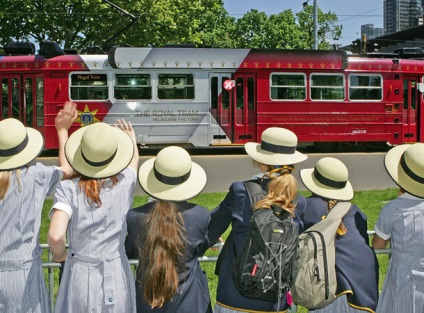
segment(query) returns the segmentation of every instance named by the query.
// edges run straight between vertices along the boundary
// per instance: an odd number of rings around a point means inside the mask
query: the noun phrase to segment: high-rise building
[[[366,25],[361,25],[361,38],[363,38],[363,35],[366,35],[367,40],[375,38],[384,35],[384,29],[382,28],[374,28],[374,24],[364,24]]]
[[[386,35],[420,25],[423,21],[423,10],[424,0],[384,0],[384,30]]]

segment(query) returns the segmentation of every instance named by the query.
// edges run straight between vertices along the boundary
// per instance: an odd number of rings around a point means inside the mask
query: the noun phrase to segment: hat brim
[[[188,200],[199,194],[205,187],[207,180],[207,176],[203,168],[196,163],[192,162],[192,165],[190,175],[186,181],[177,185],[164,184],[157,179],[154,173],[153,167],[156,158],[153,158],[146,161],[140,166],[138,178],[141,188],[149,195],[159,200],[176,202]]]
[[[72,168],[77,172],[87,177],[97,179],[110,177],[119,173],[128,166],[134,154],[134,145],[131,137],[118,128],[112,126],[112,128],[116,135],[118,144],[116,153],[113,159],[108,164],[101,166],[94,166],[87,164],[82,155],[81,150],[81,143],[82,137],[87,127],[83,127],[72,133],[65,145],[65,155]]]
[[[257,143],[250,142],[245,144],[245,149],[248,155],[258,162],[263,164],[270,165],[286,165],[299,163],[307,159],[306,155],[297,151],[292,154],[283,154],[266,151],[261,148],[261,144]]]
[[[396,146],[388,151],[385,157],[385,162],[384,162],[386,170],[390,176],[396,184],[407,192],[417,197],[424,198],[424,185],[414,180],[407,175],[400,164],[400,160],[402,156],[406,149],[408,149],[411,145],[406,144],[404,145]]]
[[[32,128],[26,127],[27,134],[28,138],[28,143],[26,147],[20,152],[14,155],[6,157],[0,157],[0,170],[10,170],[14,169],[19,168],[30,163],[42,152],[44,145],[44,139],[41,133],[37,130]]]
[[[314,170],[312,167],[311,169],[304,169],[300,170],[299,174],[302,181],[306,188],[313,193],[324,198],[332,200],[348,201],[352,199],[354,195],[353,189],[351,183],[347,180],[345,187],[340,189],[331,187],[324,185],[317,181],[313,174]]]

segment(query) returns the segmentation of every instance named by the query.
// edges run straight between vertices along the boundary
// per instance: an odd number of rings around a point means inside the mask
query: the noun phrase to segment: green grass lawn
[[[355,192],[355,196],[352,202],[362,209],[368,218],[368,230],[373,230],[375,224],[377,220],[381,208],[389,201],[397,197],[398,191],[397,189],[386,189],[388,190],[368,191],[363,191]],[[219,204],[227,193],[206,193],[198,196],[191,200],[190,202],[195,202],[211,210]],[[215,263],[211,262],[202,262],[201,266],[207,273],[212,303],[215,303],[216,294],[217,278],[214,274]],[[48,213],[52,205],[52,199],[46,199],[43,210],[43,220],[40,235],[40,241],[43,243],[47,242],[47,232],[49,224]],[[378,255],[378,257],[380,268],[380,291],[383,282],[387,267],[388,259],[388,255]],[[139,206],[147,202],[147,197],[135,197],[133,207]],[[55,289],[57,292],[58,282],[58,270],[55,269]],[[216,251],[208,251],[206,255],[209,256],[216,256],[218,252]],[[230,229],[222,236],[225,241],[229,233]],[[307,312],[307,310],[303,308],[298,308],[298,312]],[[302,192],[300,193],[306,197],[311,194],[307,192]],[[43,260],[47,261],[47,253],[43,253]],[[45,271],[47,276],[47,268]]]

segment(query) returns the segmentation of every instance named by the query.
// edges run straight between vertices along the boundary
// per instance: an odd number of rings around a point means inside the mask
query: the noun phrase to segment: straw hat
[[[13,118],[9,118],[1,121],[0,124],[0,170],[12,170],[23,166],[34,160],[41,152],[44,146],[44,139],[40,132],[32,128],[26,127],[18,120]]]
[[[350,182],[348,180],[348,170],[344,164],[340,160],[330,157],[326,157],[319,160],[314,168],[300,170],[300,177],[305,187],[313,193],[324,198],[333,200],[348,201],[352,199],[354,195],[353,189]]]
[[[424,143],[417,143],[412,145],[408,144],[402,145],[393,148],[385,155],[385,167],[388,173],[394,181],[399,186],[409,193],[420,198],[424,198]]]
[[[192,161],[190,156],[186,150],[180,147],[174,146],[170,146],[161,150],[156,157],[148,160],[143,163],[140,168],[138,177],[140,185],[145,192],[156,199],[167,201],[183,201],[192,198],[201,192],[205,186],[207,181],[207,177],[205,172],[202,167]]]
[[[65,154],[68,161],[74,170],[83,175],[92,178],[104,178],[112,176],[120,172],[128,166],[134,154],[134,145],[132,139],[125,132],[118,128],[104,123],[100,122],[79,129],[70,136],[65,146]]]
[[[296,150],[298,140],[296,135],[291,131],[287,129],[275,127],[271,127],[264,131],[261,136],[261,143],[245,143],[245,149],[249,156],[259,163],[270,165],[282,165],[295,164],[303,161],[307,159],[307,156],[297,151]]]

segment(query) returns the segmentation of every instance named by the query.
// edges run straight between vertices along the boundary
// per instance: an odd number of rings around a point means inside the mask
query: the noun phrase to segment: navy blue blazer
[[[369,237],[367,233],[367,217],[356,205],[352,205],[348,213],[343,219],[343,223],[347,229],[347,233],[343,236],[336,237],[336,261],[337,291],[337,295],[346,294],[348,302],[358,308],[367,308],[375,311],[377,306],[378,298],[378,294],[379,268],[377,259],[373,249],[369,245]],[[314,195],[306,199],[307,205],[303,217],[305,229],[322,220],[323,216],[327,215],[327,202],[321,198]]]
[[[181,209],[186,231],[187,242],[184,252],[185,260],[184,267],[178,271],[180,283],[178,294],[169,301],[161,308],[151,309],[149,305],[144,301],[143,287],[136,278],[136,290],[137,312],[185,313],[187,312],[212,313],[210,297],[208,286],[207,278],[200,265],[198,259],[209,247],[209,243],[207,233],[210,220],[210,216],[208,210],[198,205],[185,202],[179,202],[178,205]],[[143,231],[143,223],[147,215],[153,207],[154,201],[137,208],[130,210],[127,215],[128,232],[125,245],[128,258],[133,259],[138,259],[139,255],[137,247],[137,243],[139,232]]]
[[[208,234],[210,242],[215,243],[231,224],[232,229],[222,249],[216,269],[215,273],[218,275],[217,302],[222,305],[234,309],[249,310],[249,312],[259,311],[262,312],[274,312],[288,309],[290,307],[286,303],[286,295],[284,294],[279,308],[277,308],[277,303],[247,298],[241,295],[235,286],[232,273],[233,271],[233,263],[236,256],[242,249],[247,237],[249,225],[252,214],[252,209],[249,197],[246,188],[242,182],[235,182],[230,186],[229,191],[224,199],[211,213],[211,221]],[[297,200],[295,224],[301,229],[303,229],[303,225],[300,218],[303,214],[306,204],[305,198],[299,195]],[[262,188],[267,192],[269,179],[264,179],[261,183]]]

